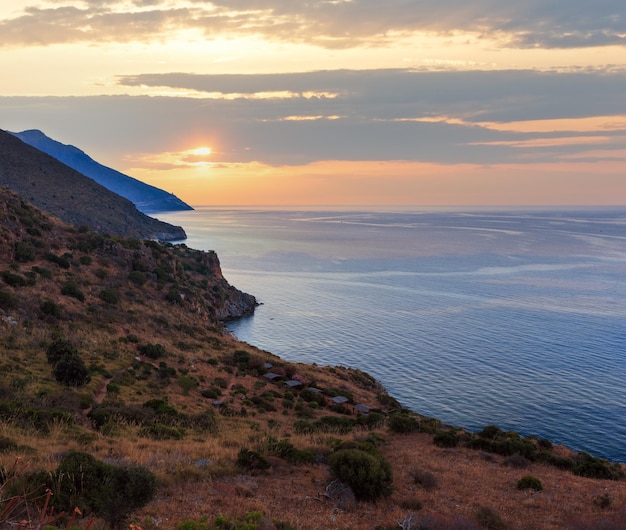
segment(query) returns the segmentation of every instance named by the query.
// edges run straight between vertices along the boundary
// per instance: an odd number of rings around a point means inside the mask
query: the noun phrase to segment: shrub
[[[61,289],[61,294],[72,297],[82,302],[86,299],[83,293],[75,282],[71,280],[67,280],[63,285]]]
[[[357,499],[372,501],[391,494],[392,478],[391,466],[385,461],[381,455],[358,449],[341,449],[329,455],[329,461],[332,472],[337,478],[351,487]]]
[[[11,293],[7,291],[0,290],[0,308],[5,310],[14,309],[19,305],[19,299]]]
[[[436,433],[433,439],[433,443],[439,447],[446,448],[453,448],[457,446],[460,439],[458,434],[453,431],[448,430],[446,431],[440,431]]]
[[[212,388],[206,389],[201,391],[201,396],[205,398],[212,399],[216,399],[221,395],[221,391],[214,387],[210,387]]]
[[[46,259],[51,262],[56,264],[60,267],[64,269],[70,269],[70,263],[69,259],[65,256],[58,256],[51,252],[50,252],[45,255]]]
[[[269,469],[270,465],[268,461],[263,456],[256,452],[245,448],[241,448],[238,454],[236,462],[238,466],[249,471],[256,471]]]
[[[102,300],[106,303],[113,305],[119,303],[119,295],[115,289],[108,288],[101,291],[98,296]]]
[[[92,513],[104,519],[114,528],[120,528],[132,511],[145,505],[151,500],[156,492],[156,477],[146,468],[141,466],[117,467],[100,461],[86,453],[71,451],[63,459],[54,473],[49,487],[53,490],[52,502],[59,510],[70,512],[77,506],[84,514]]]
[[[55,378],[58,382],[67,386],[79,387],[83,386],[89,382],[90,378],[88,370],[81,358],[77,355],[65,355],[59,359],[54,366],[53,371]]]
[[[414,417],[407,414],[400,413],[396,413],[391,415],[388,420],[388,426],[390,430],[394,432],[399,433],[405,434],[418,431],[420,426],[419,421]]]
[[[49,269],[44,267],[34,266],[33,265],[32,270],[32,271],[38,274],[43,278],[47,279],[51,279],[52,277],[52,271]]]
[[[572,471],[574,474],[585,477],[592,478],[610,480],[619,480],[624,478],[624,472],[620,469],[619,465],[612,465],[607,461],[590,455],[584,452],[582,452],[577,455]]]
[[[92,261],[93,261],[90,255],[84,255],[79,257],[79,263],[82,265],[87,265],[85,266],[91,265]]]
[[[134,270],[129,274],[128,278],[131,282],[137,286],[141,287],[142,286],[147,282],[147,277],[144,272],[142,272],[138,270]]]
[[[484,426],[483,430],[478,433],[478,436],[485,439],[490,439],[494,440],[500,437],[503,432],[498,426],[494,425],[489,425],[485,427]]]
[[[289,440],[284,439],[279,441],[270,438],[268,442],[268,451],[272,454],[295,464],[309,463],[314,460],[314,456],[312,452],[297,449]]]
[[[168,401],[167,396],[163,399],[152,399],[145,402],[142,406],[149,409],[153,410],[157,414],[164,416],[170,416],[174,418],[179,418],[180,414],[173,406],[169,405]]]
[[[46,354],[48,363],[54,366],[62,357],[67,356],[78,355],[78,351],[74,345],[69,340],[62,338],[55,338],[51,344],[47,347]]]
[[[13,287],[23,287],[27,285],[27,280],[22,276],[18,274],[13,273],[9,271],[3,271],[1,274],[4,282],[9,285]]]
[[[530,489],[538,492],[544,490],[541,481],[537,478],[533,476],[528,475],[523,477],[518,481],[517,485],[517,489],[523,490]]]
[[[43,315],[50,316],[56,318],[60,318],[62,313],[61,310],[61,306],[57,304],[51,300],[46,300],[40,304],[40,310]]]
[[[155,360],[164,357],[166,353],[164,346],[161,344],[144,344],[138,346],[138,351],[143,355],[151,359]]]
[[[191,376],[187,375],[181,375],[176,382],[181,388],[185,396],[189,395],[190,391],[196,389],[199,385],[198,380]]]

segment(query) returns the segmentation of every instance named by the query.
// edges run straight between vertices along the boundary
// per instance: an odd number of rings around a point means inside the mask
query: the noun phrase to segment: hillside
[[[97,162],[77,147],[63,144],[50,138],[38,130],[28,130],[15,133],[10,133],[29,145],[53,157],[82,174],[92,179],[109,190],[129,200],[143,213],[151,213],[171,211],[190,210],[194,209],[174,195],[158,188],[147,184]]]
[[[107,236],[58,222],[10,191],[0,191],[0,528],[69,528],[68,516],[76,506],[73,524],[91,528],[178,529],[304,529],[521,529],[625,529],[626,491],[624,467],[491,426],[472,434],[403,409],[373,378],[356,369],[290,363],[226,334],[222,321],[254,310],[255,298],[235,290],[222,276],[217,255],[177,245]],[[53,514],[45,505],[47,487],[52,493]],[[56,520],[59,509],[68,513]]]
[[[70,224],[77,226],[83,225],[98,232],[143,239],[182,240],[186,238],[184,230],[150,217],[142,213],[128,200],[112,192],[54,158],[23,142],[11,134],[0,130],[0,185],[17,193],[39,208]]]

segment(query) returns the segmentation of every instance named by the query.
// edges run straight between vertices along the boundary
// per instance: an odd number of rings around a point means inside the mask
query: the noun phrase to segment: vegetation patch
[[[329,463],[332,472],[339,480],[349,485],[358,500],[373,501],[391,494],[393,481],[391,465],[375,450],[351,449],[339,449],[329,455]]]

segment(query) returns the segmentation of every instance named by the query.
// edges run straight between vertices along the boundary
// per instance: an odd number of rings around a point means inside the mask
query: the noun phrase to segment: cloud
[[[433,2],[418,0],[389,0],[383,3],[373,0],[295,2],[288,0],[190,0],[173,3],[165,0],[136,0],[130,3],[117,0],[59,0],[42,3],[26,0],[23,10],[13,17],[0,20],[0,46],[41,45],[72,42],[124,42],[166,39],[180,31],[193,30],[206,39],[223,37],[259,36],[271,41],[302,43],[324,48],[350,48],[358,46],[383,46],[396,39],[423,33],[440,35],[471,34],[477,38],[499,42],[501,46],[515,48],[581,48],[595,46],[626,46],[626,19],[622,0],[528,0],[523,2],[510,0],[440,0]]]
[[[626,71],[602,72],[472,71],[450,71],[438,72],[401,69],[381,69],[377,70],[338,70],[282,74],[202,75],[179,73],[124,76],[119,78],[119,84],[126,86],[163,87],[224,95],[236,94],[243,96],[230,106],[224,103],[220,109],[236,108],[246,105],[243,97],[263,93],[288,93],[291,97],[264,102],[249,106],[264,112],[250,115],[252,119],[276,120],[289,115],[361,117],[368,120],[386,120],[450,116],[479,124],[487,121],[502,122],[523,120],[620,115],[626,113]],[[308,97],[308,94],[332,94],[332,96]]]
[[[283,90],[299,94],[307,91],[326,90],[341,94],[334,98],[270,98],[204,99],[175,97],[115,96],[56,98],[0,97],[0,113],[3,117],[2,127],[13,131],[39,127],[59,141],[76,144],[96,156],[100,151],[122,158],[129,153],[185,153],[178,161],[159,159],[162,164],[202,162],[197,153],[184,151],[206,145],[213,149],[206,161],[213,163],[244,163],[255,161],[273,166],[306,164],[322,160],[401,160],[446,164],[479,164],[552,162],[593,151],[613,160],[622,156],[626,124],[626,74],[509,72],[422,72],[391,70],[386,71],[326,71],[304,74],[229,76],[150,75],[124,78],[123,82],[185,87],[226,93],[230,91]]]

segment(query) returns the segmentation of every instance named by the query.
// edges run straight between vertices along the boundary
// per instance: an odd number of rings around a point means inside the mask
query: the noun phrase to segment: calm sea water
[[[626,462],[626,209],[581,210],[473,211],[330,211],[197,208],[194,212],[161,214],[159,218],[186,228],[189,248],[217,251],[226,279],[262,302],[255,315],[230,324],[230,329],[242,340],[293,361],[357,367],[375,376],[404,407],[474,431],[490,424],[538,436],[617,461]]]

